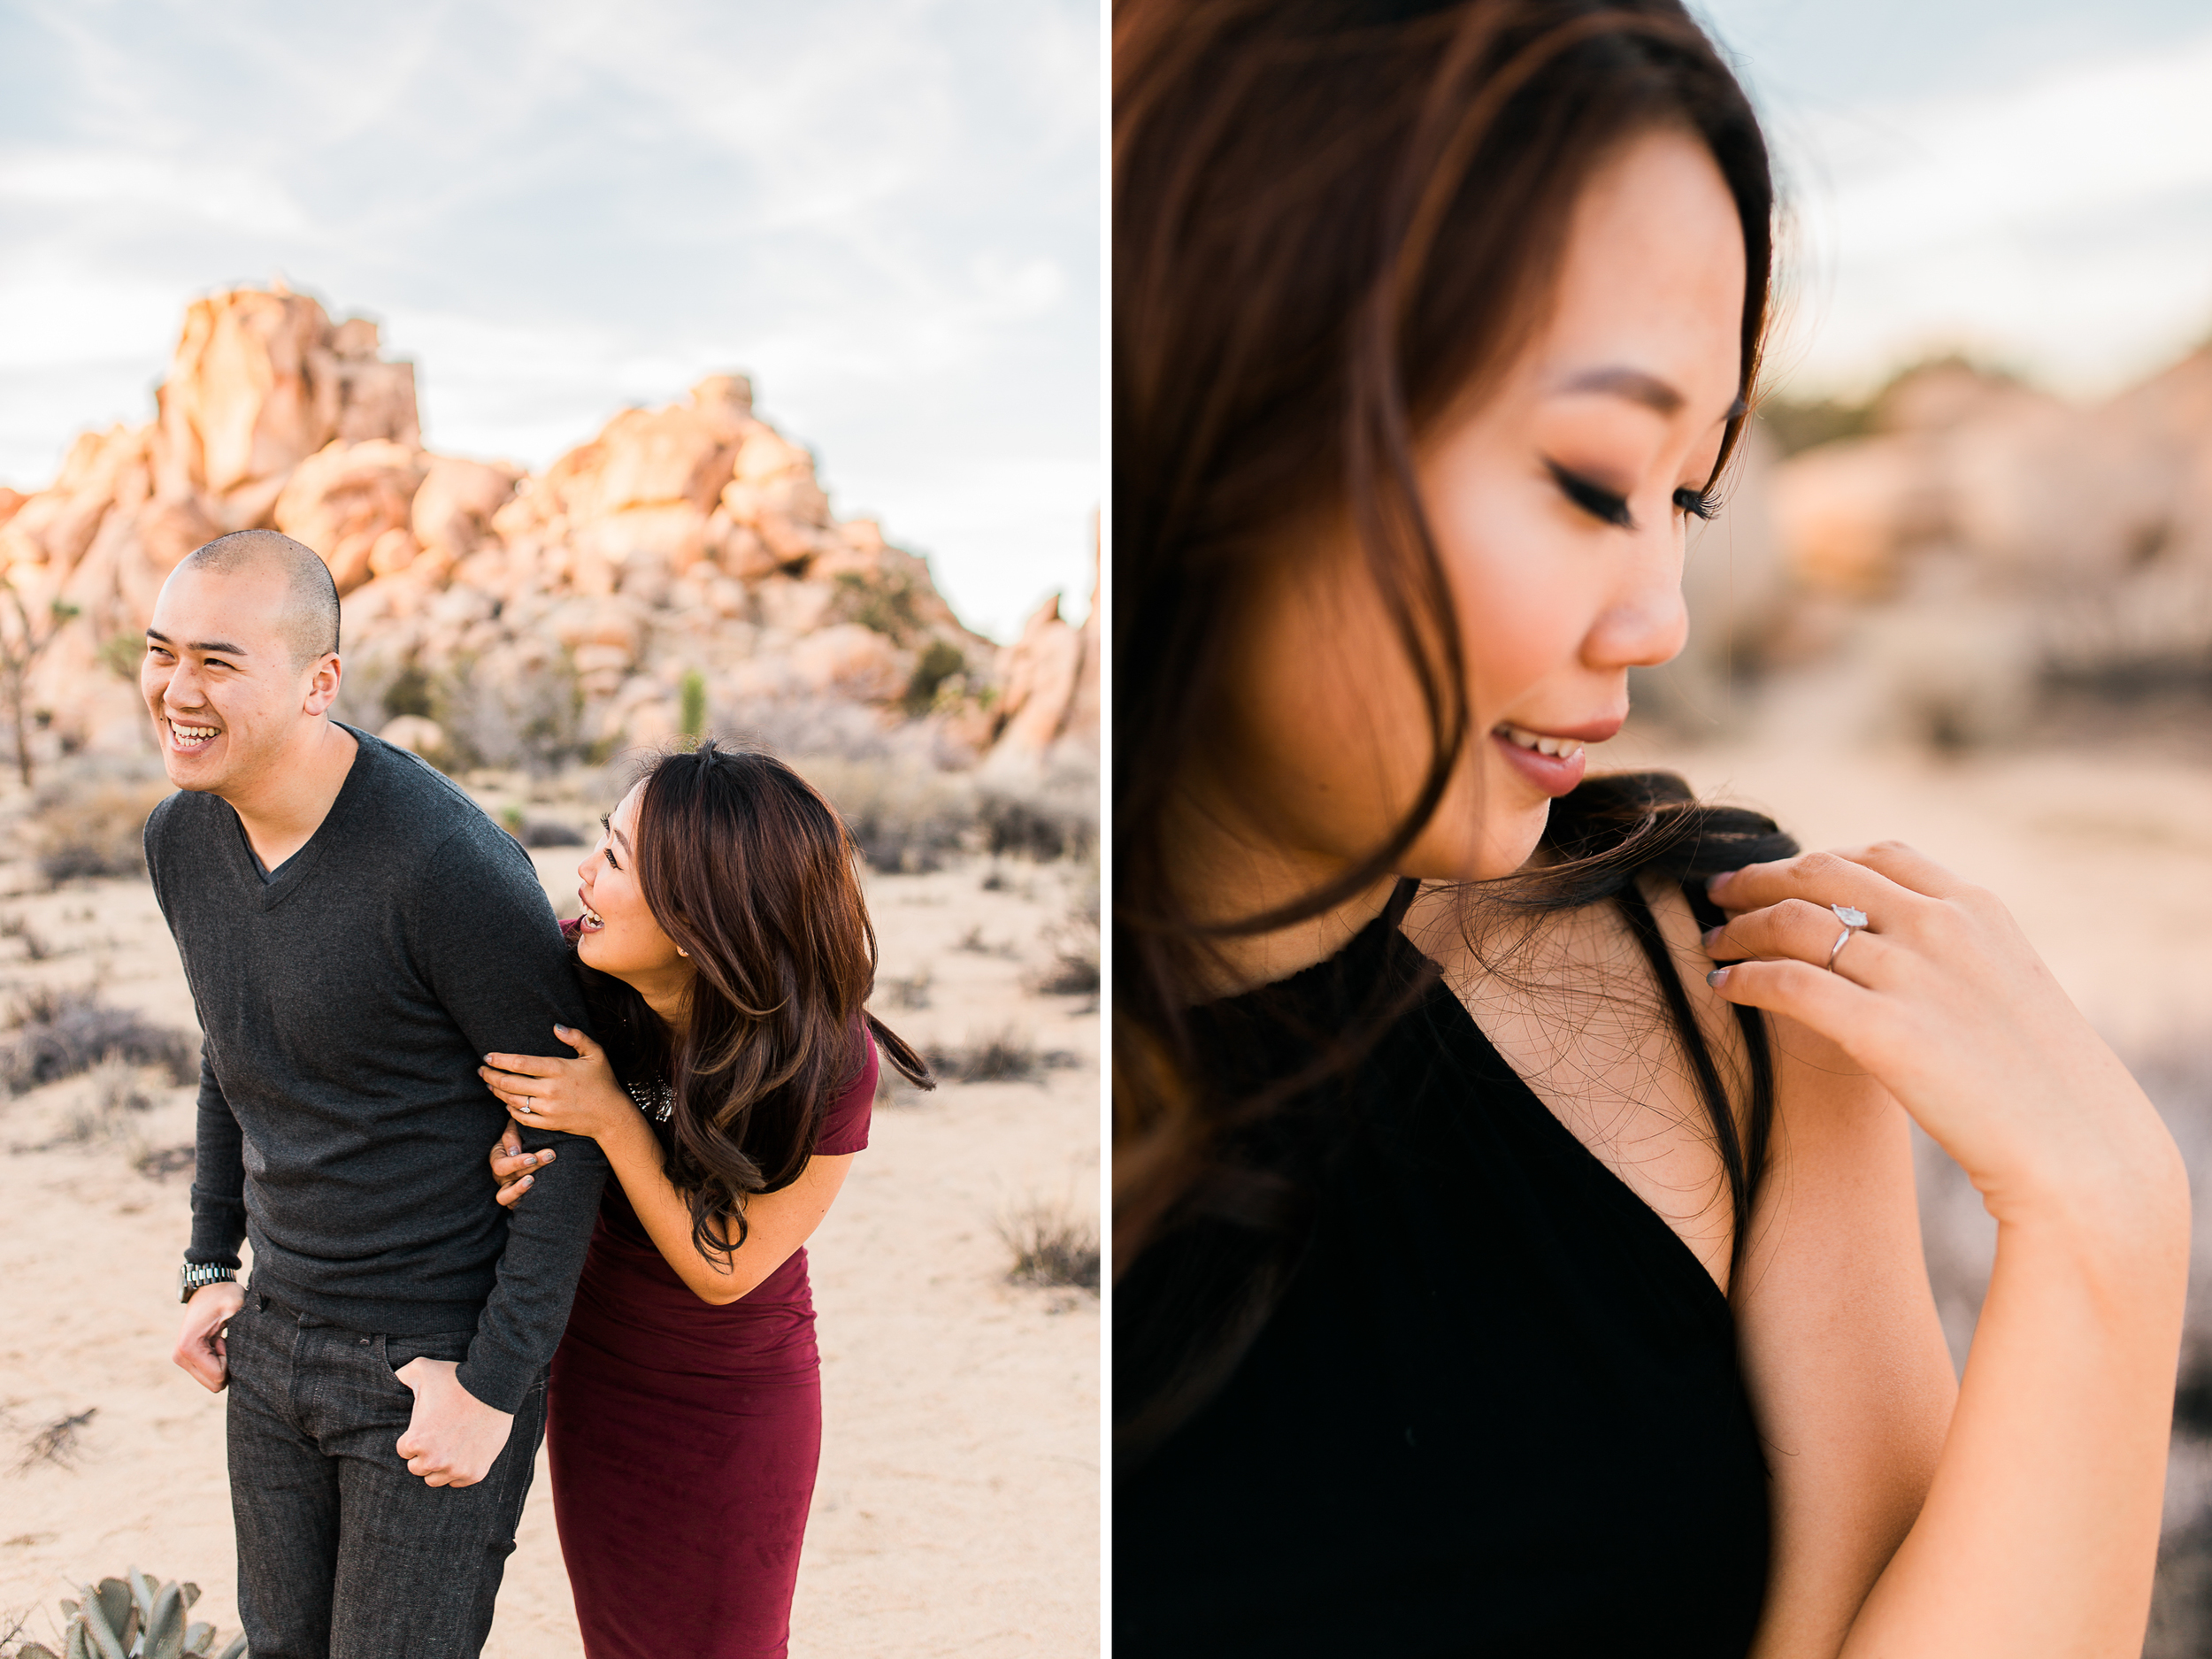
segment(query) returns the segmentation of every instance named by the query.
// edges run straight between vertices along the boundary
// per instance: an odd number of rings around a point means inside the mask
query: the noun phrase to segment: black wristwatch
[[[179,1276],[179,1302],[188,1303],[196,1291],[208,1285],[221,1282],[236,1282],[235,1270],[215,1263],[201,1263],[187,1262],[180,1266]]]

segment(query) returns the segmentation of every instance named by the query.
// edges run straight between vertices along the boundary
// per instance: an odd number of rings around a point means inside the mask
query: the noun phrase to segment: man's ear
[[[326,653],[316,664],[307,682],[302,711],[310,716],[326,714],[334,702],[342,681],[342,669],[341,659],[337,653]]]

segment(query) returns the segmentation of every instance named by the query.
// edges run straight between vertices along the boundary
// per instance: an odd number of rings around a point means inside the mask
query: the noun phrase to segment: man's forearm
[[[509,1213],[507,1241],[498,1265],[495,1283],[457,1379],[475,1398],[503,1411],[513,1413],[559,1343],[588,1243],[606,1173],[606,1160],[595,1141],[570,1136],[525,1135],[531,1144],[558,1143],[559,1156],[536,1175],[529,1204],[515,1206]]]
[[[247,1233],[243,1201],[242,1133],[208,1061],[204,1058],[196,1127],[195,1165],[191,1191],[192,1228],[186,1260],[236,1268],[240,1264],[239,1248]]]

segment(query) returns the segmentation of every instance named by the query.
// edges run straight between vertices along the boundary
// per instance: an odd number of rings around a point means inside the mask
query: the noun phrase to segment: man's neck
[[[325,718],[295,744],[288,744],[280,760],[262,772],[263,780],[246,789],[219,792],[237,813],[254,852],[265,870],[272,872],[304,846],[323,823],[342,788],[360,747],[350,733]]]

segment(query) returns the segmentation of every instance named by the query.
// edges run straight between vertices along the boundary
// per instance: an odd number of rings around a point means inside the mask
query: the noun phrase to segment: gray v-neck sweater
[[[528,856],[460,789],[414,757],[357,731],[358,754],[331,810],[309,842],[265,879],[234,810],[216,795],[179,791],[154,810],[144,839],[157,896],[180,949],[204,1036],[189,1260],[236,1265],[241,1238],[252,1240],[255,1289],[350,1330],[388,1334],[474,1332],[459,1380],[480,1401],[511,1412],[549,1361],[564,1329],[607,1169],[596,1142],[525,1130],[526,1145],[558,1144],[560,1155],[512,1212],[496,1204],[486,1156],[509,1120],[475,1071],[490,1051],[567,1055],[552,1025],[588,1028],[569,955]]]

